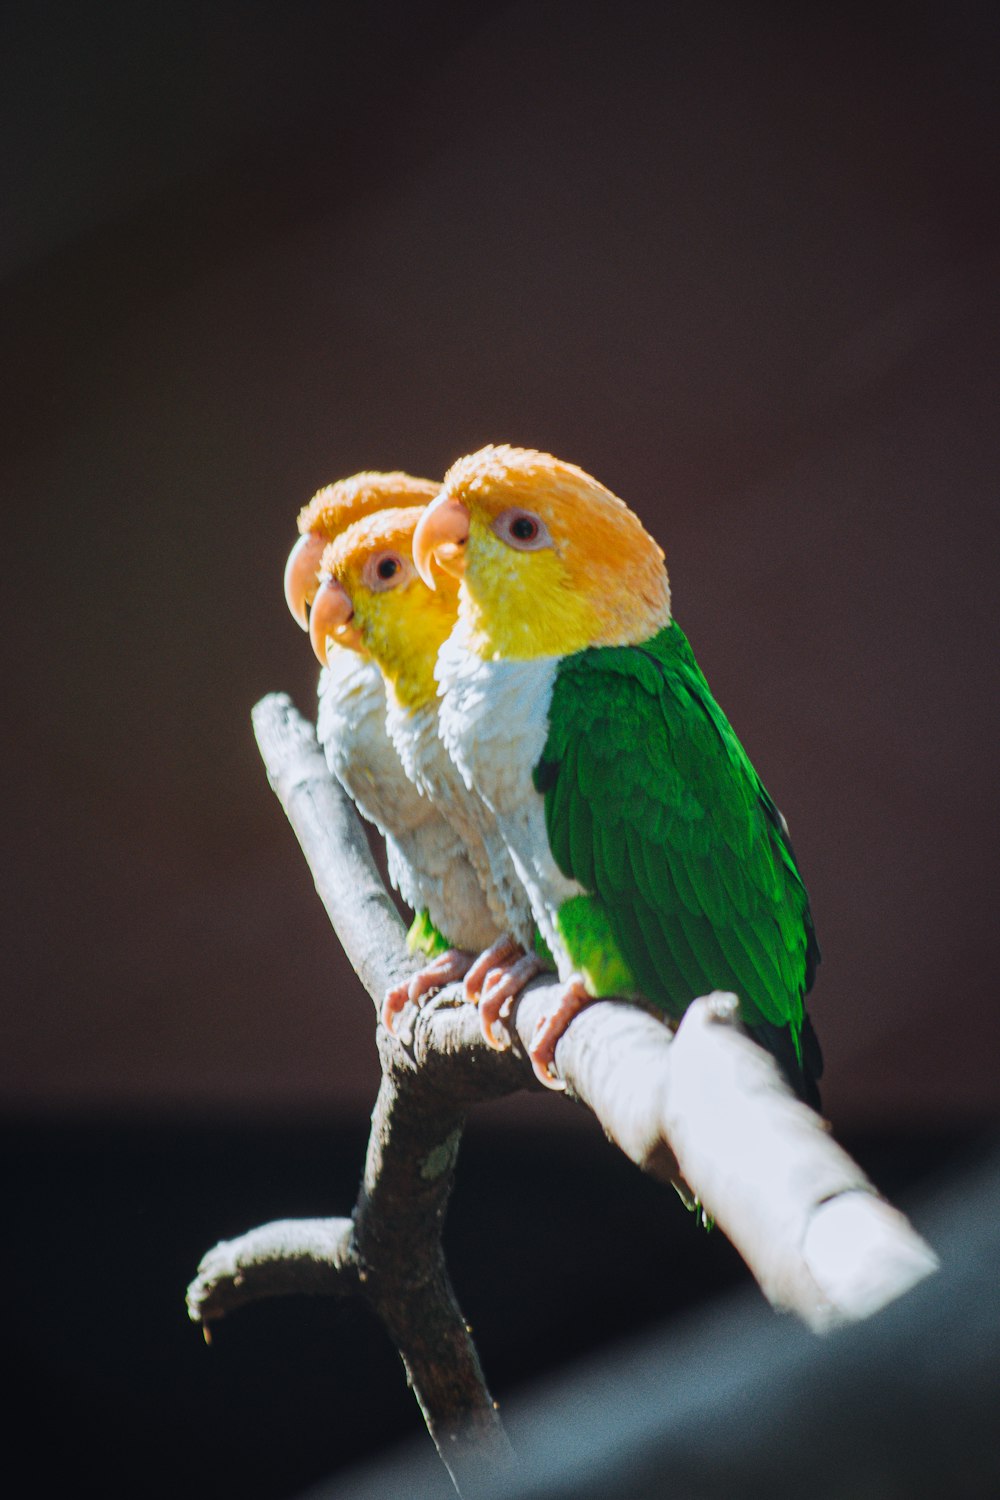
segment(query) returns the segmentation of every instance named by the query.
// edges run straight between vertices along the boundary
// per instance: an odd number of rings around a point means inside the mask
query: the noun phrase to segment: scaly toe
[[[490,1046],[496,1050],[504,1050],[510,1045],[507,1036],[495,1034],[493,1028],[499,1017],[502,1000],[495,1002],[484,988],[478,1007],[481,1030],[484,1038]]]
[[[562,1034],[563,1028],[554,1026],[552,1016],[543,1016],[536,1027],[528,1052],[528,1057],[536,1077],[547,1088],[553,1091],[564,1091],[567,1085],[552,1071],[556,1045]]]
[[[433,990],[437,990],[464,977],[472,961],[472,955],[462,950],[450,949],[422,969],[409,980],[408,997],[411,1002],[419,1005],[423,997]]]
[[[465,975],[465,989],[466,999],[472,1003],[477,1003],[488,979],[494,970],[505,967],[523,953],[523,949],[509,934],[505,934],[475,959]]]
[[[491,970],[484,985],[479,1004],[480,1016],[483,1033],[490,1045],[502,1050],[509,1045],[509,1039],[497,1040],[494,1031],[494,1024],[499,1021],[506,1023],[510,1016],[514,1005],[526,985],[544,966],[538,956],[532,953],[523,954],[507,967]]]
[[[543,1015],[535,1029],[528,1055],[537,1078],[547,1088],[560,1091],[565,1089],[566,1084],[553,1073],[556,1046],[571,1022],[580,1011],[593,1002],[594,998],[587,991],[581,977],[575,975],[566,983],[553,1009]]]
[[[409,981],[404,981],[388,990],[384,997],[381,1012],[381,1023],[390,1034],[394,1033],[395,1019],[404,1008],[409,998]]]

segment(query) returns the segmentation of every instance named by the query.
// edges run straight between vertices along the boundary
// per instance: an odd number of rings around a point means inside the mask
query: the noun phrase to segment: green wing
[[[798,1064],[811,1079],[820,1073],[818,1048],[802,1007],[819,958],[807,896],[782,819],[710,691],[679,626],[672,624],[643,645],[587,650],[564,659],[554,685],[547,742],[534,781],[544,795],[546,825],[552,853],[561,870],[589,893],[565,904],[556,921],[574,964],[583,970],[596,994],[633,989],[677,1019],[694,997],[716,988],[738,993],[745,1021],[787,1066]]]

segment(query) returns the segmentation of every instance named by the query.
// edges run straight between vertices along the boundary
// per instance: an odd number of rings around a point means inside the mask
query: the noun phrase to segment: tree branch
[[[866,1317],[930,1274],[938,1264],[932,1251],[831,1137],[824,1121],[793,1096],[772,1058],[746,1036],[737,1019],[737,999],[717,993],[694,1002],[676,1031],[636,1005],[602,1000],[578,1014],[558,1044],[555,1062],[569,1094],[592,1110],[608,1135],[640,1168],[665,1181],[681,1179],[736,1246],[774,1307],[793,1310],[816,1332]],[[535,1026],[555,995],[552,982],[535,981],[520,998],[510,1024],[512,1047],[499,1053],[482,1038],[476,1010],[445,991],[415,1015],[404,1011],[398,1037],[377,1029],[383,1077],[373,1117],[364,1178],[352,1219],[281,1221],[218,1246],[204,1258],[188,1295],[190,1316],[205,1326],[252,1299],[295,1292],[363,1295],[394,1338],[429,1429],[461,1495],[473,1496],[488,1474],[513,1458],[446,1272],[440,1236],[466,1110],[478,1101],[538,1086],[526,1055]],[[352,964],[378,1011],[384,991],[414,968],[400,918],[372,860],[363,828],[344,793],[330,775],[314,732],[285,695],[271,695],[256,706],[252,721],[269,779],[301,844],[324,906]]]

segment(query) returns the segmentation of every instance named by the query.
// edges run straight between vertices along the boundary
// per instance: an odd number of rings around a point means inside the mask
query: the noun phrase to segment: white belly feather
[[[558,906],[584,889],[563,875],[551,855],[544,819],[544,801],[533,785],[532,774],[546,743],[553,688],[560,657],[486,661],[465,649],[459,626],[440,651],[436,675],[441,691],[440,735],[464,782],[490,809],[509,851],[520,883],[527,893],[535,922],[556,960],[561,978],[566,979],[573,968],[554,927]]]
[[[390,879],[406,903],[415,911],[428,910],[433,924],[455,945],[477,951],[491,943],[502,929],[493,916],[458,832],[410,779],[386,730],[386,689],[379,669],[369,660],[349,650],[330,648],[328,668],[320,676],[317,732],[329,766],[366,819],[375,825],[385,839]]]
[[[478,878],[497,930],[511,932],[526,948],[533,941],[533,924],[530,905],[494,816],[480,798],[469,790],[440,738],[437,702],[415,712],[402,709],[390,699],[386,719],[387,730],[408,775],[455,830]]]

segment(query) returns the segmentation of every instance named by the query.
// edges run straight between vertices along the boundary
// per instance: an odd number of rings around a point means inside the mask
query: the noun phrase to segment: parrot
[[[673,612],[663,551],[624,502],[585,471],[544,452],[490,444],[454,463],[413,534],[413,562],[426,584],[459,579],[458,621],[439,651],[440,734],[463,778],[495,815],[559,973],[561,991],[535,1031],[529,1053],[537,1076],[550,1087],[563,1086],[553,1072],[557,1040],[583,1006],[615,995],[643,1003],[675,1026],[692,1000],[717,989],[736,993],[747,1032],[772,1053],[800,1098],[819,1108],[820,1047],[804,1006],[820,958],[810,907],[784,820],[715,699]]]
[[[386,731],[386,695],[383,674],[368,655],[327,642],[318,691],[317,734],[330,768],[362,814],[384,836],[390,880],[415,915],[406,940],[410,951],[423,953],[429,962],[405,983],[390,990],[382,1006],[388,1024],[409,998],[417,1002],[431,991],[465,975],[473,957],[465,948],[478,952],[497,938],[497,930],[475,871],[456,832],[409,778]],[[426,504],[438,494],[439,484],[400,472],[363,471],[320,489],[298,515],[299,538],[287,560],[284,581],[286,602],[297,623],[306,631],[319,586],[320,556],[331,541],[358,519],[390,506]]]
[[[408,779],[450,830],[476,875],[475,900],[455,894],[439,919],[452,937],[480,953],[457,956],[448,973],[455,978],[459,962],[466,961],[465,996],[498,1018],[505,1001],[544,967],[544,957],[534,950],[535,931],[529,902],[492,815],[466,787],[446,751],[438,731],[438,701],[434,669],[438,650],[456,622],[457,586],[428,589],[412,564],[412,538],[424,508],[411,506],[382,510],[353,523],[325,548],[321,561],[321,582],[310,615],[310,633],[318,659],[328,661],[332,649],[360,652],[378,665],[386,683],[385,729]],[[389,1028],[404,998],[391,992],[383,1008],[383,1021]],[[486,1036],[493,1045],[501,1045],[491,1033]]]

